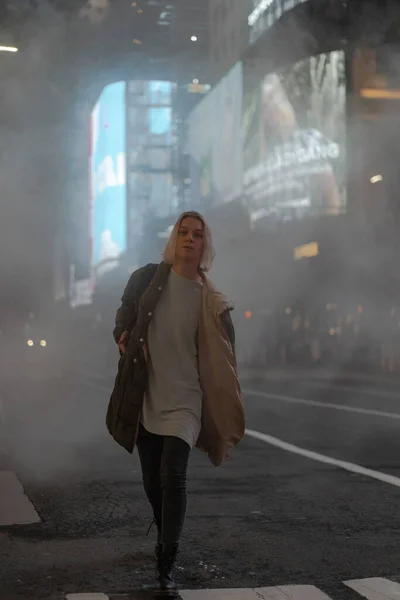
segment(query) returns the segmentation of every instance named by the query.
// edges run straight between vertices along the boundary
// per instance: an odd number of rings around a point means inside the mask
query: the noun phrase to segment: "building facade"
[[[240,58],[247,49],[249,41],[249,34],[248,17],[252,9],[253,0],[209,0],[208,7],[209,33],[209,51],[210,73],[212,83],[217,82]]]
[[[210,30],[210,58],[214,87],[194,111],[189,120],[190,155],[192,170],[192,201],[209,214],[213,224],[219,223],[215,277],[232,296],[242,318],[240,333],[247,332],[244,314],[272,314],[274,310],[291,312],[300,311],[304,322],[320,319],[325,337],[335,343],[343,320],[363,314],[365,324],[372,314],[386,314],[396,301],[397,230],[400,223],[397,197],[400,190],[399,172],[393,159],[398,137],[400,86],[393,37],[397,12],[387,12],[383,21],[380,7],[370,1],[336,2],[328,0],[253,0],[244,8],[244,2],[219,2],[212,0],[209,4]],[[335,325],[325,319],[332,307],[342,312]],[[239,45],[236,41],[243,26],[248,31]],[[372,317],[365,331],[368,336],[374,325]]]

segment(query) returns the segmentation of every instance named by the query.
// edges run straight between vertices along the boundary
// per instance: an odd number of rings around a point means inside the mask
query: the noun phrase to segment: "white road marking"
[[[226,589],[206,590],[185,591],[180,592],[181,600],[252,600],[261,599],[261,596],[256,594],[255,590],[249,589]],[[287,598],[283,599],[287,600]]]
[[[272,373],[258,373],[244,372],[241,376],[241,380],[247,380],[262,379],[265,381],[298,383],[310,386],[318,387],[338,391],[342,391],[357,392],[358,394],[365,395],[384,397],[392,399],[400,399],[400,393],[388,391],[387,389],[381,388],[370,389],[362,388],[357,388],[350,386],[336,383],[334,377],[330,378],[322,378],[315,376],[312,378],[302,375],[295,375],[282,377],[281,374],[276,375]],[[362,380],[356,379],[346,379],[349,381],[355,381],[362,384],[377,383],[382,383],[394,387],[398,387],[398,382],[369,379]]]
[[[282,596],[290,600],[330,600],[329,596],[328,596],[314,586],[308,585],[300,585],[298,586],[279,586],[277,589],[285,594],[285,596]]]
[[[394,413],[356,407],[332,403],[328,403],[289,396],[258,391],[247,389],[242,389],[243,394],[251,396],[263,397],[285,402],[310,406],[313,406],[321,408],[338,410],[340,411],[351,412],[368,415],[394,419],[400,419],[400,413]]]
[[[40,522],[41,520],[29,498],[25,495],[23,487],[17,478],[14,472],[10,471],[0,471],[0,526],[16,525],[36,523]]]
[[[246,434],[250,437],[264,442],[284,450],[310,459],[319,462],[331,465],[348,471],[357,474],[369,477],[400,488],[400,478],[378,471],[372,470],[350,462],[340,460],[312,451],[307,450],[274,437],[257,431],[246,429]]]
[[[214,589],[189,590],[180,592],[180,600],[334,600],[316,587],[311,585],[280,585],[275,587],[255,588]],[[400,584],[380,577],[346,581],[341,582],[368,600],[400,600]],[[65,595],[66,600],[109,600],[110,597],[102,593],[78,593]]]
[[[371,579],[366,579],[345,581],[344,584],[355,591],[368,600],[400,600],[400,585],[392,581],[382,578],[369,578]]]
[[[186,591],[180,593],[182,600],[331,600],[328,596],[314,586],[308,585],[295,585],[291,586],[285,586],[251,589],[232,589],[204,590]]]
[[[400,488],[400,478],[388,474],[363,467],[354,463],[340,460],[327,456],[296,446],[274,437],[263,433],[247,429],[245,433],[249,436],[292,453],[300,455],[315,461],[331,465],[359,475],[363,475]],[[243,394],[268,397],[291,402],[298,402],[302,404],[316,404],[323,407],[350,411],[376,413],[382,417],[392,417],[400,419],[400,414],[394,413],[385,413],[378,411],[367,411],[367,409],[354,409],[351,407],[344,407],[340,405],[329,405],[312,401],[273,394],[242,389]],[[100,390],[109,392],[109,388],[87,381],[85,383],[90,386]]]
[[[395,413],[357,407],[332,403],[328,403],[289,396],[265,392],[242,388],[242,393],[251,396],[255,396],[269,398],[285,402],[313,406],[328,409],[332,409],[346,412],[350,412],[386,418],[400,419],[400,413]],[[89,386],[104,392],[111,393],[113,387],[108,387],[85,379],[84,383]],[[390,397],[399,399],[399,395],[390,395]],[[349,387],[349,391],[353,391],[355,390]]]
[[[312,381],[308,379],[299,378],[298,381],[300,384],[304,384],[308,386],[316,387],[338,391],[353,392],[362,395],[369,395],[374,397],[378,397],[392,399],[400,399],[400,394],[377,388],[374,390],[364,389],[357,389],[353,387],[333,383],[333,385],[330,385],[325,382],[320,383],[316,381]]]
[[[109,600],[109,596],[106,595],[102,593],[82,593],[78,594],[67,594],[66,597],[67,600]]]

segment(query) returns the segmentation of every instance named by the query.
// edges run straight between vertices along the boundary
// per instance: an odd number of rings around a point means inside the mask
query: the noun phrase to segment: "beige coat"
[[[245,422],[240,385],[237,373],[236,361],[233,349],[220,323],[220,315],[233,307],[224,295],[217,291],[210,281],[204,276],[203,293],[199,324],[198,355],[200,382],[203,392],[203,402],[202,425],[197,447],[208,454],[210,460],[215,466],[219,466],[225,459],[230,457],[233,449],[245,435]]]

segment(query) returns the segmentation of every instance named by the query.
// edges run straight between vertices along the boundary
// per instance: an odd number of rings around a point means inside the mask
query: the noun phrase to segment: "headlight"
[[[27,344],[29,347],[33,347],[34,346],[34,342],[31,340],[29,340],[28,339]]]
[[[47,342],[44,340],[42,340],[41,339],[40,344],[42,347],[46,347],[47,346]]]

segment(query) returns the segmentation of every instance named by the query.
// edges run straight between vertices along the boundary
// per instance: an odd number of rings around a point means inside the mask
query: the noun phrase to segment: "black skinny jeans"
[[[186,442],[176,437],[155,435],[149,432],[140,424],[137,446],[141,464],[144,489],[153,511],[155,521],[158,529],[161,534],[161,543],[179,544],[186,513],[187,499],[187,488],[186,481],[188,464],[191,448]]]

